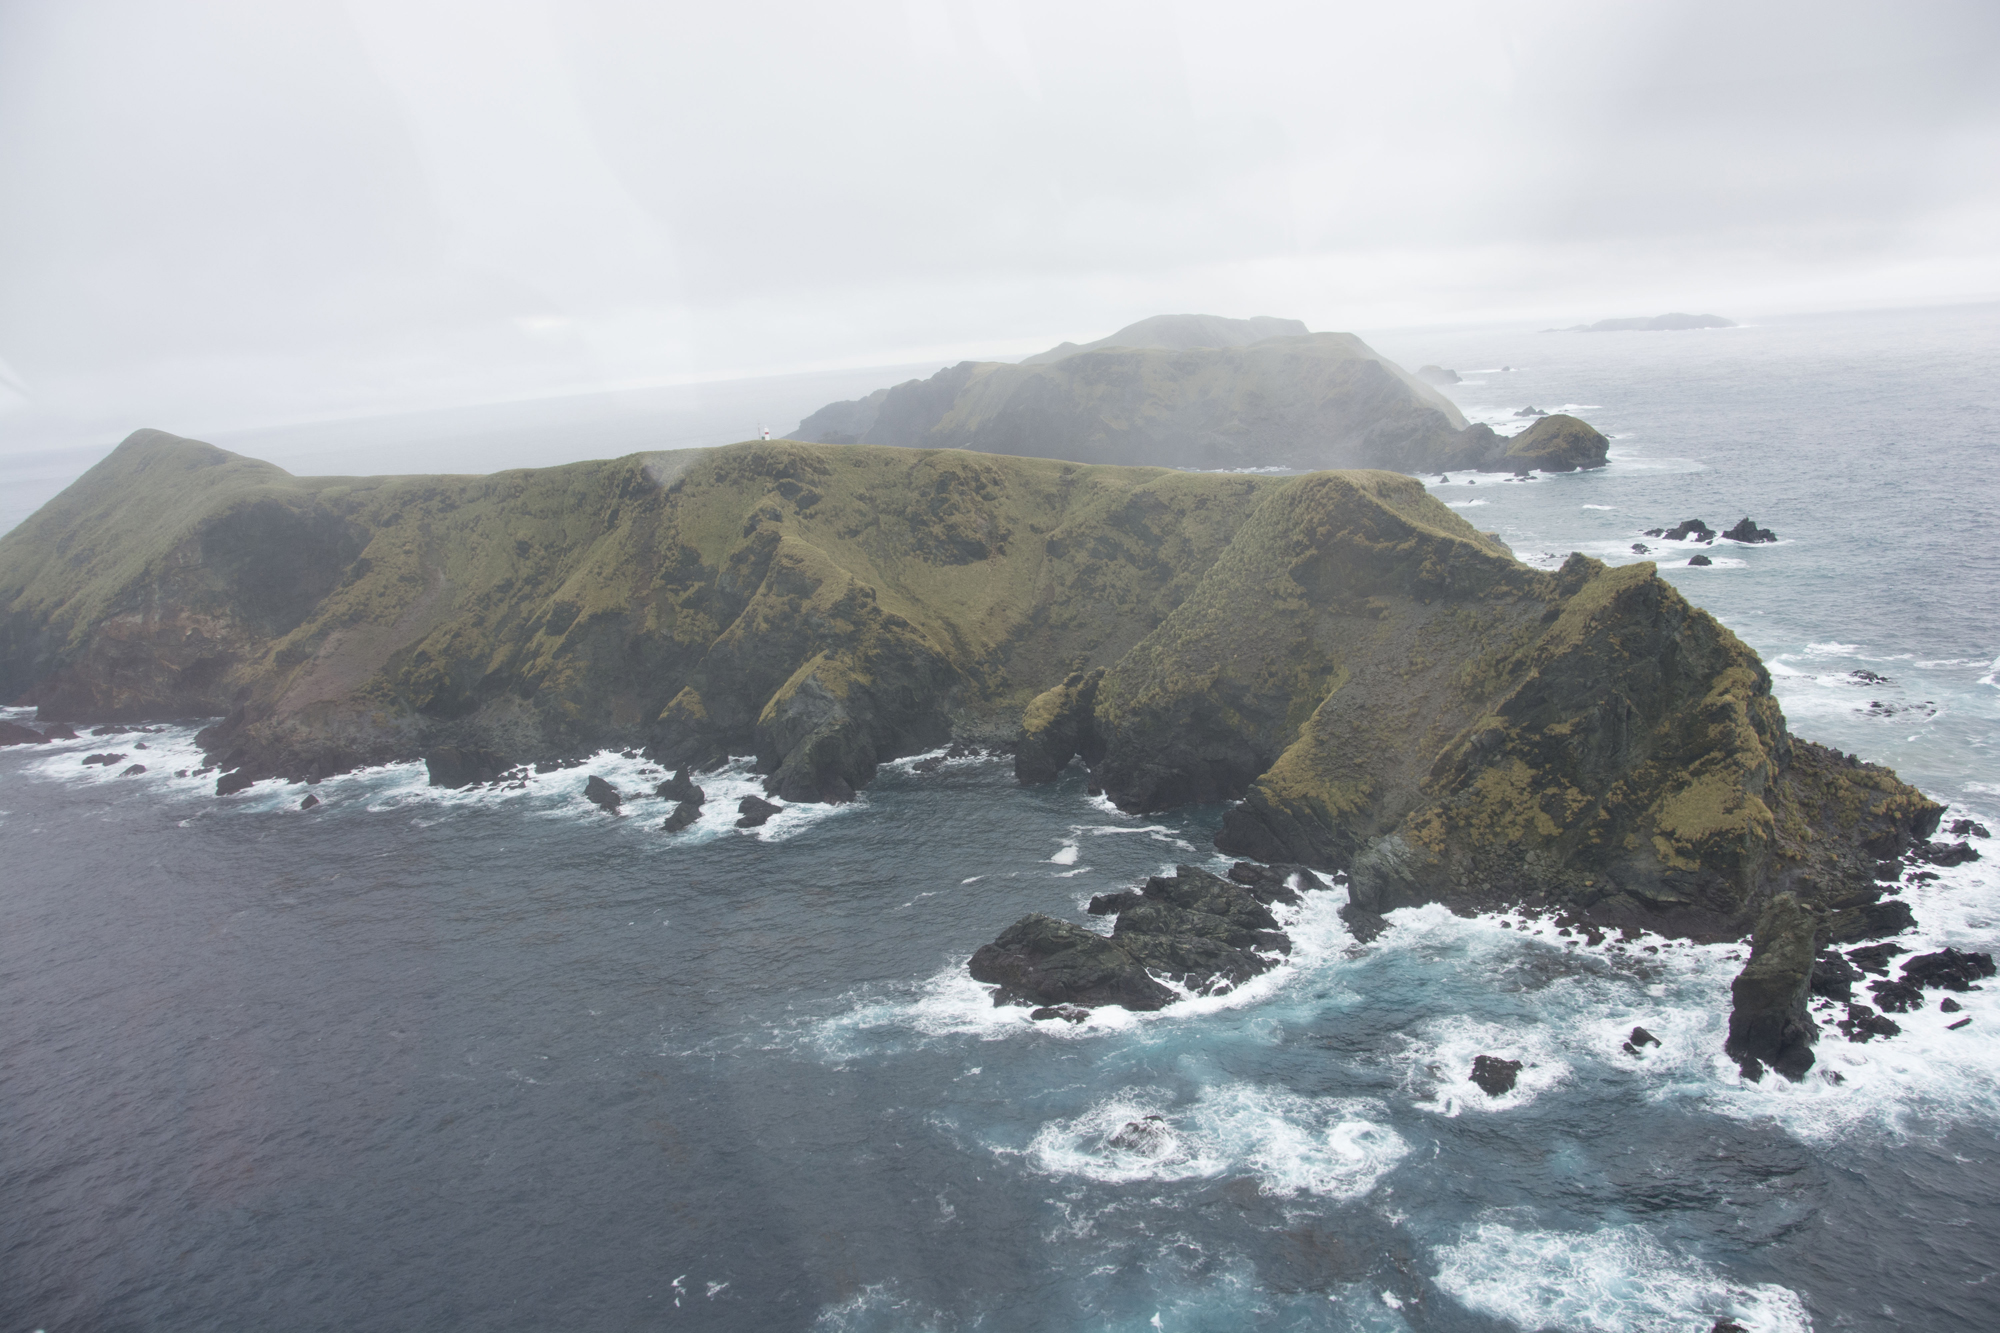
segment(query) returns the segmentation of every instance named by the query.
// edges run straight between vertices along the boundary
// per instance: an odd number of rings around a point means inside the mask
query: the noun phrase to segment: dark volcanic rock
[[[321,804],[320,799],[315,795],[309,794],[301,801],[300,810],[309,810],[315,808]]]
[[[782,811],[785,807],[764,800],[753,795],[744,797],[739,801],[738,808],[739,817],[735,824],[737,828],[759,828],[771,818]]]
[[[1923,1008],[1923,994],[1919,987],[1903,981],[1878,980],[1869,983],[1869,988],[1883,1012],[1914,1012]]]
[[[617,813],[622,804],[622,795],[604,779],[596,775],[591,775],[588,779],[583,793],[586,798],[608,812]]]
[[[973,955],[968,969],[975,980],[1000,987],[995,994],[995,1004],[1048,1005],[1075,1004],[1087,1006],[1117,1004],[1133,1010],[1156,1010],[1177,998],[1173,992],[1147,975],[1143,966],[1115,942],[1082,927],[1041,914],[1032,914],[1015,923]]]
[[[1765,1063],[1797,1082],[1815,1061],[1811,1049],[1818,1030],[1805,1005],[1815,965],[1814,919],[1792,894],[1779,894],[1768,903],[1754,932],[1751,958],[1732,985],[1733,1001],[1725,1050],[1754,1078],[1753,1066]]]
[[[424,756],[430,786],[457,789],[498,779],[510,766],[502,756],[477,748],[446,745],[436,747]]]
[[[1482,1054],[1474,1058],[1470,1079],[1490,1097],[1500,1097],[1515,1087],[1519,1073],[1523,1066],[1522,1062]]]
[[[1103,747],[1096,742],[1093,713],[1097,690],[1105,672],[1100,668],[1087,673],[1073,673],[1058,686],[1037,696],[1025,711],[1015,753],[1015,770],[1018,781],[1028,785],[1053,781],[1079,752],[1089,764],[1102,757]]]
[[[1650,548],[1643,543],[1634,543],[1631,547],[1632,553],[1641,555],[1650,554]]]
[[[1847,1016],[1835,1025],[1850,1042],[1864,1043],[1878,1036],[1886,1038],[1900,1035],[1900,1025],[1882,1016],[1869,1005],[1850,1003],[1847,1007]]]
[[[1867,939],[1879,939],[1900,934],[1916,925],[1913,911],[1908,904],[1898,899],[1891,898],[1832,910],[1825,916],[1820,934],[1825,943],[1849,943]]]
[[[108,767],[124,761],[128,758],[127,754],[106,752],[87,755],[82,761],[83,766],[103,766]]]
[[[701,808],[699,803],[691,801],[681,801],[663,821],[662,827],[665,832],[677,832],[695,823],[700,818]]]
[[[257,781],[256,777],[245,771],[239,770],[220,775],[217,780],[216,791],[217,796],[228,796],[251,787]]]
[[[1810,988],[1813,994],[1839,1001],[1849,1001],[1852,997],[1852,985],[1864,975],[1838,952],[1830,949],[1820,953],[1815,959],[1811,976]]]
[[[1888,960],[1909,951],[1892,943],[1883,943],[1847,950],[1846,957],[1865,974],[1884,976],[1888,975]]]
[[[1737,524],[1721,534],[1724,538],[1738,543],[1749,544],[1774,542],[1778,539],[1771,530],[1758,527],[1746,516]]]
[[[1712,566],[1713,562],[1711,558],[1705,554],[1697,553],[1689,558],[1686,563],[1690,566],[1703,567]]]
[[[1292,946],[1267,905],[1294,891],[1285,882],[1296,868],[1238,866],[1242,883],[1182,864],[1173,877],[1152,876],[1141,890],[1099,895],[1090,904],[1094,914],[1118,914],[1110,938],[1039,914],[1024,918],[973,956],[972,976],[1000,988],[994,1002],[1037,1005],[1118,1003],[1130,1008],[1158,1008],[1177,996],[1163,981],[1199,994],[1227,990],[1270,968]]]
[[[1969,991],[1975,981],[1996,976],[1996,963],[1991,953],[1964,951],[1948,947],[1939,952],[1915,956],[1902,965],[1903,982],[1917,987],[1946,989],[1959,992]]]
[[[1983,839],[1991,837],[1986,827],[1968,818],[1961,818],[1952,821],[1947,831],[1951,836],[1963,838],[1969,836],[1975,836]]]
[[[1545,417],[1550,414],[1544,409],[1530,405],[1516,411],[1513,415],[1517,418],[1540,417]]]
[[[1641,1026],[1635,1026],[1627,1040],[1623,1043],[1622,1048],[1625,1053],[1638,1056],[1647,1045],[1656,1046],[1660,1045],[1659,1039]]]
[[[655,794],[662,799],[678,802],[690,802],[698,808],[705,802],[704,790],[693,782],[690,768],[682,765],[673,776],[657,785]]]
[[[50,738],[39,732],[12,722],[0,721],[0,747],[22,744],[33,744],[46,743]]]
[[[146,773],[148,770],[146,765],[135,763],[126,768],[121,774],[121,776],[134,776]]]
[[[1914,847],[1911,854],[1917,859],[1941,867],[1951,867],[1981,859],[1981,853],[1966,842],[1942,842],[1932,841]]]
[[[1681,541],[1691,539],[1704,542],[1712,542],[1716,534],[1703,520],[1696,518],[1684,521],[1670,529],[1662,530],[1649,530],[1646,535],[1661,537],[1666,540]]]
[[[1236,861],[1227,873],[1229,879],[1246,887],[1258,901],[1267,904],[1279,901],[1294,906],[1304,900],[1293,884],[1294,880],[1309,890],[1325,890],[1329,886],[1308,868],[1300,865],[1266,865],[1250,861]]]

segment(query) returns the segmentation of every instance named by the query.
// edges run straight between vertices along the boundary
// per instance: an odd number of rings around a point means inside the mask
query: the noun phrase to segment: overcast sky
[[[682,4],[605,0],[0,0],[0,401],[16,419],[245,424],[754,373],[1020,354],[1166,310],[1301,317],[1317,330],[1512,319],[1538,324],[1683,309],[1737,315],[2000,296],[2000,3],[1369,3],[881,2]]]

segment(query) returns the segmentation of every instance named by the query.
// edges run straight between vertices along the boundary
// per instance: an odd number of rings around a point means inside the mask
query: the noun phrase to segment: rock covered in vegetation
[[[1725,1052],[1738,1061],[1746,1077],[1758,1079],[1765,1064],[1797,1082],[1815,1061],[1811,1047],[1819,1032],[1807,1009],[1807,997],[1814,979],[1816,953],[1815,924],[1812,915],[1793,894],[1778,894],[1765,906],[1754,933],[1751,957],[1732,985],[1732,1006]]]
[[[1643,564],[1613,570],[1578,555],[1553,575],[1526,567],[1406,477],[1370,471],[1273,478],[1104,467],[952,451],[755,443],[473,478],[303,479],[195,442],[143,431],[0,542],[0,698],[29,700],[48,718],[227,715],[199,738],[228,791],[269,776],[306,781],[367,763],[430,757],[435,777],[475,780],[503,757],[551,772],[604,745],[695,769],[748,752],[773,797],[845,800],[887,759],[934,750],[956,734],[989,747],[1017,735],[1020,776],[1040,781],[1081,754],[1096,785],[1128,812],[1232,800],[1219,842],[1234,854],[1352,873],[1352,923],[1414,901],[1497,907],[1517,902],[1710,938],[1741,936],[1762,897],[1789,888],[1828,918],[1829,940],[1895,923],[1872,868],[1935,830],[1939,809],[1886,772],[1789,737],[1756,656]]]
[[[1608,439],[1582,420],[1569,414],[1540,414],[1533,426],[1508,440],[1496,462],[1501,465],[1483,470],[1533,469],[1549,472],[1564,472],[1605,467],[1608,457]]]
[[[1155,1010],[1186,993],[1226,991],[1269,969],[1292,946],[1269,905],[1298,899],[1284,872],[1239,866],[1228,879],[1182,864],[1173,877],[1152,876],[1140,890],[1100,896],[1090,904],[1093,914],[1116,914],[1116,924],[1108,937],[1043,914],[1027,915],[973,955],[969,967],[974,980],[997,986],[995,1004],[1093,1006],[1113,1003],[1134,1010]]]

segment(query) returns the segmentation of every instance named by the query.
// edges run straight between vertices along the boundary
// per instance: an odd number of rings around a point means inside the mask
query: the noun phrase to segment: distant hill
[[[1069,356],[1106,347],[1183,349],[1242,347],[1271,338],[1307,335],[1310,331],[1303,321],[1266,316],[1239,319],[1199,314],[1156,315],[1130,325],[1105,338],[1081,345],[1068,342],[1020,361],[1022,365],[1049,364]]]
[[[831,404],[803,420],[794,437],[810,442],[956,449],[1081,462],[1205,469],[1382,467],[1410,471],[1445,468],[1500,470],[1547,465],[1511,459],[1512,443],[1483,426],[1470,426],[1450,399],[1382,357],[1352,334],[1307,332],[1300,321],[1172,314],[1144,320],[1089,346],[1065,344],[1021,363],[966,362],[856,400]],[[1602,465],[1602,452],[1569,460],[1567,467]]]
[[[1737,327],[1733,321],[1711,314],[1689,314],[1681,312],[1671,312],[1657,316],[1601,320],[1593,324],[1572,326],[1565,329],[1550,329],[1543,332],[1670,331]]]

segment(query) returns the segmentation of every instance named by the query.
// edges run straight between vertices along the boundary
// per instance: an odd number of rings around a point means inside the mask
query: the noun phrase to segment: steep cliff
[[[1017,456],[1208,469],[1366,467],[1417,470],[1444,468],[1504,471],[1542,467],[1539,452],[1520,453],[1484,425],[1469,427],[1455,405],[1427,384],[1384,359],[1351,334],[1308,333],[1295,320],[1230,321],[1208,316],[1165,316],[1142,322],[1095,344],[1061,346],[1020,363],[966,362],[850,402],[831,404],[802,421],[797,436],[812,441],[962,449]],[[1603,465],[1601,448],[1594,458],[1562,449],[1559,470]]]
[[[0,543],[0,697],[33,703],[52,721],[222,715],[203,742],[236,784],[424,755],[453,774],[617,744],[696,766],[752,752],[772,792],[794,800],[844,800],[885,760],[959,737],[1016,742],[1022,779],[1048,780],[1080,753],[1110,797],[1131,811],[1231,800],[1218,843],[1232,853],[1349,872],[1357,905],[1541,903],[1611,923],[1644,922],[1696,935],[1741,933],[1773,891],[1792,891],[1832,941],[1897,925],[1871,878],[1875,864],[1935,827],[1938,809],[1889,773],[1790,737],[1756,655],[1642,564],[1613,570],[1578,555],[1553,575],[1525,567],[1402,475],[1362,471],[1279,478],[1106,467],[954,451],[756,443],[475,477],[301,478],[193,441],[142,431]]]

